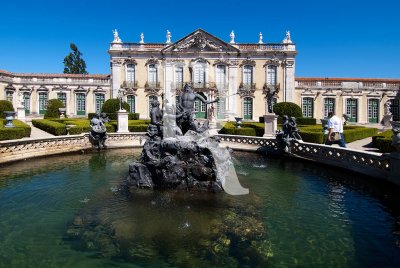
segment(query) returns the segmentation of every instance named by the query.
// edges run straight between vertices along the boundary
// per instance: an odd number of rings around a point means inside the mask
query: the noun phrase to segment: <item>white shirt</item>
[[[338,117],[334,115],[328,121],[328,129],[334,129],[331,131],[336,132],[343,133],[343,125],[342,120]]]

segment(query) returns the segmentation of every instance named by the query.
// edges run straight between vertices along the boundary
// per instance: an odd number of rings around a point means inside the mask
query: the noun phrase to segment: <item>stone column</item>
[[[173,104],[175,100],[176,91],[176,87],[172,87],[173,79],[173,65],[169,62],[165,61],[164,64],[164,92],[163,90],[164,96],[164,100],[169,100],[167,101],[171,104]]]
[[[128,113],[126,110],[122,109],[117,112],[117,133],[129,133],[128,124]]]
[[[284,89],[283,87],[284,92],[283,93],[284,97],[283,101],[286,102],[294,102],[295,79],[295,68],[294,59],[286,59],[283,64],[284,72]]]
[[[23,121],[25,121],[25,109],[24,105],[23,92],[19,91],[18,94],[18,100],[17,115],[17,119]]]
[[[237,116],[241,116],[238,114],[237,101],[237,95],[232,95],[237,93],[238,89],[238,76],[237,74],[238,70],[238,66],[234,64],[233,64],[229,66],[229,81],[228,98],[226,98],[227,104],[228,102],[227,112],[229,116],[228,119],[234,121],[234,117]]]
[[[121,76],[120,78],[121,72],[121,61],[119,60],[112,60],[111,67],[112,65],[112,83],[111,98],[117,98],[118,94],[119,89],[120,91],[121,81]]]
[[[263,137],[271,138],[275,138],[275,136],[277,129],[277,120],[278,116],[273,113],[268,114],[264,115],[264,121],[265,129]]]

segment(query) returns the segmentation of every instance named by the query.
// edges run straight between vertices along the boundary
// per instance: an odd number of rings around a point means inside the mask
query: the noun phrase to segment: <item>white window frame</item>
[[[153,85],[156,85],[157,84],[159,80],[158,75],[158,65],[156,64],[148,64],[147,67],[147,81],[149,85],[155,84]],[[155,81],[151,81],[150,70],[152,67],[153,66],[154,66],[155,74]]]
[[[242,70],[242,81],[243,85],[246,85],[251,87],[251,86],[254,82],[254,66],[252,65],[243,65]],[[249,68],[245,68],[248,67],[249,67],[251,71],[250,74],[250,84],[247,83],[247,81],[245,81],[245,70]]]
[[[277,66],[273,64],[270,64],[266,66],[266,81],[267,85],[271,85],[275,86],[279,83],[277,82],[278,80],[278,66]],[[269,68],[272,67],[273,67],[275,72],[274,83],[270,83],[269,81],[270,77],[270,72]]]
[[[126,69],[125,67],[125,81],[129,83],[134,83],[136,80],[136,65],[137,64],[129,63],[125,65]],[[128,70],[130,66],[132,66],[133,72],[133,80],[131,81],[127,78],[129,78],[128,72],[129,74]]]

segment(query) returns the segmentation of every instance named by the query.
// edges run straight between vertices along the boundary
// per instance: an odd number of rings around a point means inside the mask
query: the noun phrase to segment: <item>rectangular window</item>
[[[66,93],[58,93],[57,95],[57,99],[61,101],[64,105],[65,108],[66,106]]]
[[[392,119],[394,121],[400,121],[400,100],[398,99],[392,99],[391,98],[390,103],[391,101],[390,110],[393,116]]]
[[[30,94],[28,92],[24,92],[23,94],[23,98],[25,111],[26,114],[30,114]]]
[[[368,119],[369,123],[378,123],[378,116],[379,104],[379,100],[377,99],[369,99],[368,102]]]
[[[334,112],[335,100],[334,98],[325,98],[324,101],[324,118],[327,118],[328,117],[328,113],[330,112]]]
[[[196,64],[194,68],[194,79],[193,83],[195,88],[201,88],[205,87],[205,68],[203,64]]]
[[[148,82],[149,86],[154,87],[157,85],[158,80],[157,73],[157,69],[156,65],[152,64],[150,65],[149,66],[149,73]]]
[[[48,98],[48,94],[45,92],[39,92],[39,114],[45,114],[47,107]]]
[[[245,87],[246,88],[250,88],[253,82],[253,66],[247,65],[246,64],[243,68],[243,84]]]
[[[13,93],[15,92],[11,91],[6,91],[6,100],[11,102],[12,104],[13,102]]]
[[[183,67],[176,67],[175,70],[175,82],[176,88],[182,89],[183,87]]]
[[[95,105],[96,113],[100,113],[103,105],[105,101],[105,97],[104,94],[96,94],[95,97]]]
[[[226,79],[226,66],[222,65],[217,65],[216,74],[216,85],[218,89],[225,89],[226,87],[225,83]]]
[[[348,115],[349,119],[348,121],[351,122],[357,122],[358,112],[358,100],[356,99],[352,99],[350,98],[346,100],[346,114]]]
[[[253,116],[252,111],[253,113],[253,102],[252,98],[244,98],[243,103],[243,111],[244,119],[251,120],[252,120]]]
[[[133,83],[135,80],[135,65],[133,64],[128,64],[127,67],[126,76],[127,74],[126,81],[129,83]]]
[[[76,114],[79,115],[85,115],[86,113],[86,97],[84,93],[77,93],[76,96]]]
[[[267,85],[276,85],[277,83],[277,67],[273,65],[268,65],[267,68]]]
[[[312,118],[313,116],[313,98],[306,97],[308,98],[303,98],[302,106],[303,116],[304,117]]]
[[[130,107],[130,111],[131,113],[135,113],[135,96],[133,95],[128,95],[127,98],[127,103],[128,103]]]
[[[219,98],[218,102],[217,103],[217,118],[219,119],[223,119],[225,118],[226,106],[226,99],[224,98]]]

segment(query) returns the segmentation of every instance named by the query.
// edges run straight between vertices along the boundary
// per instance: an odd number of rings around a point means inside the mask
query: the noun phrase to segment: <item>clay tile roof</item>
[[[40,73],[14,73],[3,70],[0,70],[0,74],[17,77],[24,77],[51,78],[69,78],[98,79],[108,79],[110,78],[110,74],[60,74]]]

